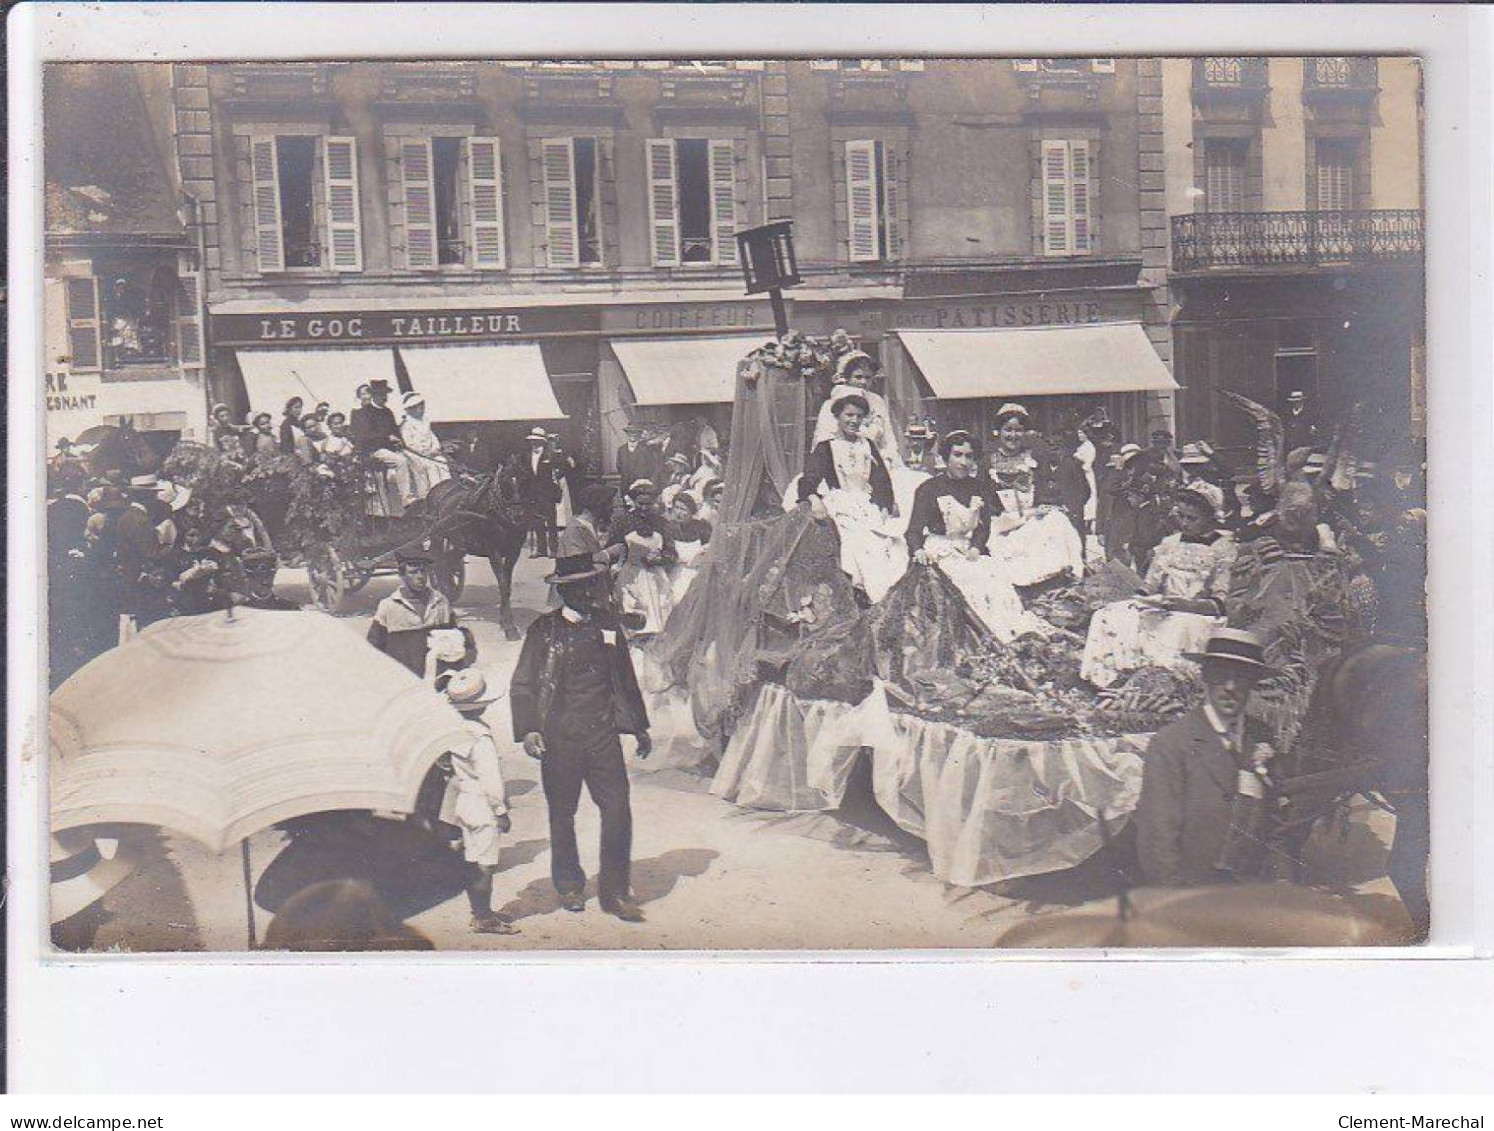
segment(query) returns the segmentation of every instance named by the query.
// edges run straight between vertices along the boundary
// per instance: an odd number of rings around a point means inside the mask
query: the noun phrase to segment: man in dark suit
[[[623,490],[639,479],[652,479],[652,456],[650,448],[643,442],[644,429],[641,424],[629,423],[624,428],[626,442],[617,450],[616,467]]]
[[[527,436],[528,451],[521,459],[515,472],[519,500],[529,512],[535,541],[534,557],[553,557],[557,532],[556,509],[562,497],[555,463],[550,450],[548,433],[542,427],[534,427]]]
[[[628,778],[619,734],[634,734],[640,758],[651,752],[647,713],[620,624],[604,607],[605,564],[598,564],[590,553],[558,559],[556,572],[545,579],[557,587],[563,606],[536,619],[529,628],[510,684],[514,736],[541,765],[542,785],[549,812],[552,880],[566,910],[583,911],[586,876],[579,861],[574,822],[583,783],[601,814],[599,899],[603,910],[627,922],[641,922],[644,916],[630,894],[631,820]]]
[[[373,465],[389,476],[401,507],[410,505],[414,501],[413,484],[408,456],[405,452],[397,420],[386,402],[390,389],[387,381],[376,380],[357,388],[359,405],[352,410],[349,419],[350,434],[357,454],[365,463]]]
[[[1264,840],[1259,824],[1264,812],[1270,748],[1247,723],[1246,714],[1252,690],[1267,668],[1261,643],[1252,633],[1221,627],[1202,652],[1188,655],[1202,664],[1205,701],[1155,734],[1145,755],[1142,788],[1135,816],[1139,861],[1147,883],[1162,886],[1187,886],[1245,877],[1259,868]]]

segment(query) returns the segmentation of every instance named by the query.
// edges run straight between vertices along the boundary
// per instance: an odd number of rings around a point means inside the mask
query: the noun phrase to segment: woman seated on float
[[[871,390],[871,384],[878,376],[876,364],[870,356],[860,350],[851,350],[838,360],[835,383],[830,394],[820,407],[811,443],[812,448],[837,435],[839,429],[834,408],[835,403],[846,395],[859,394],[867,404],[867,411],[862,422],[860,435],[876,449],[889,469],[899,468],[903,464],[885,397]]]
[[[1200,651],[1216,628],[1223,624],[1236,543],[1231,535],[1219,528],[1213,500],[1196,490],[1181,490],[1174,496],[1173,515],[1178,531],[1165,537],[1154,552],[1144,580],[1144,596],[1107,605],[1095,613],[1087,636],[1081,675],[1099,688],[1111,686],[1125,673],[1147,666],[1170,668],[1188,667],[1183,653]]]
[[[1029,425],[1030,413],[1020,404],[1007,403],[997,412],[996,449],[989,469],[1004,511],[992,520],[988,546],[991,556],[1005,565],[1013,585],[1030,586],[1065,576],[1077,579],[1083,573],[1083,541],[1063,507],[1058,488],[1044,460],[1040,461]]]
[[[945,436],[939,447],[944,469],[919,485],[915,493],[905,538],[914,562],[937,566],[958,588],[976,614],[997,639],[1005,643],[1027,632],[1042,632],[1045,626],[1039,618],[1026,612],[1004,566],[989,556],[987,542],[991,521],[1004,509],[992,482],[981,474],[981,457],[972,435],[959,429]]]
[[[830,406],[837,425],[836,435],[818,442],[810,452],[798,488],[798,502],[811,504],[817,514],[833,519],[840,539],[840,561],[863,601],[878,603],[907,570],[908,552],[896,519],[897,509],[888,467],[877,447],[860,434],[861,426],[871,410],[866,397],[857,391],[840,395]]]

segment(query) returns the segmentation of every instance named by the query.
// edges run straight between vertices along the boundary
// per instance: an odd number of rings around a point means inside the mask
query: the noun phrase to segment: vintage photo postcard
[[[1423,72],[1413,55],[46,63],[42,84],[46,362],[33,379],[45,429],[48,901],[52,953],[974,949],[1415,945],[1429,932]]]

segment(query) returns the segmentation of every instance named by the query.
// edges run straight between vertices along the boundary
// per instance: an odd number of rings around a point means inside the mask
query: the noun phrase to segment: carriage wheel
[[[433,546],[434,568],[434,581],[437,587],[447,598],[451,605],[455,606],[463,593],[465,582],[465,553],[448,542],[441,542]]]
[[[311,594],[315,603],[322,611],[335,615],[339,613],[349,590],[348,570],[342,558],[334,547],[328,546],[323,551],[312,554],[308,559],[307,569]]]

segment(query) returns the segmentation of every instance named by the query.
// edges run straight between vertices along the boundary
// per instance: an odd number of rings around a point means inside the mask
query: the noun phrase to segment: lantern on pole
[[[767,293],[771,300],[777,334],[781,337],[789,331],[788,322],[782,294],[783,289],[799,285],[802,281],[799,275],[792,239],[792,220],[781,220],[738,232],[736,236],[747,295]]]

